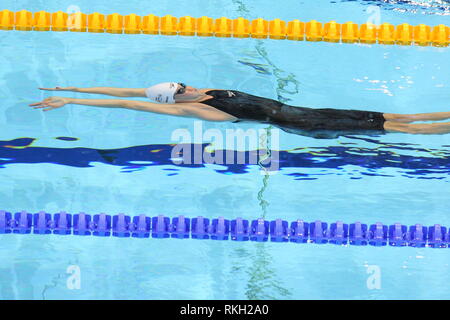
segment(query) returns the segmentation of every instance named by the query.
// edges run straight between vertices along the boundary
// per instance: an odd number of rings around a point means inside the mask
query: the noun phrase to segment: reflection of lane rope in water
[[[277,157],[278,164],[276,168],[278,175],[295,176],[317,179],[325,175],[345,175],[350,177],[349,172],[345,168],[354,168],[350,171],[362,178],[370,169],[371,175],[386,177],[383,171],[387,169],[392,177],[394,173],[412,179],[444,179],[449,180],[450,164],[448,160],[450,153],[450,145],[443,145],[444,149],[426,148],[416,148],[417,144],[384,142],[375,139],[353,136],[354,142],[360,140],[371,145],[364,147],[359,147],[360,143],[344,141],[334,141],[339,144],[322,147],[299,147],[287,150],[277,150]],[[98,163],[119,167],[122,173],[128,173],[152,167],[159,167],[168,177],[177,175],[185,169],[205,168],[206,162],[182,164],[175,164],[173,160],[173,145],[143,145],[126,147],[115,149],[97,149],[82,147],[64,147],[60,148],[39,146],[33,146],[36,138],[20,138],[7,141],[0,141],[0,170],[18,164],[37,165],[41,163],[91,169],[95,170]],[[215,168],[214,172],[221,174],[249,174],[251,167],[258,164],[248,161],[241,163],[227,164],[227,157],[234,159],[253,159],[256,150],[249,151],[223,150],[214,150],[222,169]],[[206,145],[186,144],[185,149],[188,156],[200,148],[206,148]],[[267,166],[268,171],[273,171],[273,166]],[[316,169],[323,171],[318,175]]]
[[[248,300],[275,299],[279,296],[285,298],[291,295],[289,291],[281,286],[282,282],[275,279],[276,275],[272,268],[270,268],[271,262],[271,256],[266,250],[265,243],[257,243],[256,248],[255,257],[247,273],[249,277],[245,294]],[[265,151],[265,154],[259,158],[258,164],[263,173],[262,187],[259,191],[257,196],[262,212],[262,217],[265,218],[267,213],[267,209],[269,202],[264,199],[264,193],[268,186],[269,178],[269,173],[262,163],[271,156],[271,151],[269,142],[272,126],[265,128],[265,135],[260,136],[260,144],[259,151],[262,147]],[[281,92],[292,93],[284,89],[290,82],[294,82],[297,93],[298,84],[295,80],[293,75],[289,74],[286,78],[282,78],[283,71],[275,66],[267,57],[267,53],[263,46],[263,41],[257,40],[256,50],[259,55],[259,58],[263,58],[273,69],[273,73],[278,81],[278,85],[276,89],[278,100],[284,102],[291,100],[281,96]],[[237,11],[246,18],[249,18],[250,12],[242,2],[238,0],[232,2],[238,5]],[[257,65],[256,71],[270,76],[270,73],[260,71],[261,65]],[[265,292],[268,290],[272,291],[271,293]]]

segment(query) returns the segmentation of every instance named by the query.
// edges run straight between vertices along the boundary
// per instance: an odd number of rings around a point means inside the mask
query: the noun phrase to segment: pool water
[[[0,209],[9,211],[89,213],[165,215],[171,217],[178,215],[254,219],[258,218],[334,222],[394,223],[450,226],[449,175],[450,135],[422,135],[390,134],[379,136],[348,136],[335,139],[314,139],[279,131],[278,149],[286,161],[280,162],[280,170],[269,175],[256,164],[224,165],[202,163],[194,166],[174,165],[168,152],[175,142],[172,135],[178,128],[193,132],[198,123],[190,118],[178,118],[127,110],[70,105],[47,113],[27,106],[53,94],[39,91],[37,87],[68,86],[87,87],[102,86],[142,88],[162,81],[179,81],[195,87],[233,89],[305,107],[355,109],[394,113],[415,113],[449,111],[450,49],[433,47],[340,44],[269,40],[98,34],[89,33],[25,32],[0,32],[0,94],[2,98],[0,146]],[[331,245],[164,239],[130,239],[47,235],[0,235],[0,299],[449,299],[449,249],[342,246]],[[325,1],[303,2],[288,0],[276,6],[269,0],[160,2],[142,6],[142,1],[82,1],[76,3],[82,12],[154,14],[158,15],[263,18],[269,20],[273,18],[364,23],[375,11],[383,22],[437,25],[450,23],[450,3],[443,1]],[[45,1],[3,0],[1,9],[40,11],[68,11],[71,1]],[[203,130],[251,129],[268,130],[266,125],[202,122]],[[55,95],[79,98],[101,98],[105,96],[60,92]],[[73,287],[73,270],[77,270],[77,285]]]

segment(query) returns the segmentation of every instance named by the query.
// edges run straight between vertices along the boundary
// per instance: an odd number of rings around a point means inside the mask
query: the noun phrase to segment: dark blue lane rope
[[[300,220],[290,222],[280,219],[267,221],[262,218],[250,221],[240,218],[229,220],[222,217],[211,219],[202,217],[190,218],[180,216],[171,218],[161,215],[154,217],[150,217],[143,214],[133,217],[122,214],[112,216],[104,214],[90,215],[84,213],[70,214],[62,211],[53,215],[43,211],[33,214],[23,211],[13,214],[1,209],[0,214],[0,234],[16,233],[21,234],[52,234],[67,235],[72,234],[82,236],[90,235],[107,237],[111,236],[118,237],[156,238],[201,239],[268,242],[285,242],[348,245],[397,246],[424,247],[443,248],[450,247],[450,234],[448,229],[438,224],[428,227],[418,224],[408,227],[399,223],[387,226],[380,223],[369,225],[358,222],[347,224],[340,221],[329,224],[318,220],[310,223]]]

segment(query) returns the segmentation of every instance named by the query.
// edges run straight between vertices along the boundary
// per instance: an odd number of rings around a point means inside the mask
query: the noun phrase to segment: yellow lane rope
[[[314,20],[303,22],[297,19],[288,22],[278,19],[268,21],[261,18],[250,21],[244,18],[230,19],[223,17],[216,19],[204,16],[197,18],[186,16],[179,18],[169,15],[159,17],[152,14],[144,16],[133,14],[123,16],[116,13],[105,15],[98,13],[86,14],[79,12],[70,14],[60,11],[52,13],[41,11],[33,13],[25,10],[15,12],[3,9],[0,13],[0,30],[37,31],[62,31],[124,34],[180,35],[185,36],[250,38],[307,41],[317,41],[351,43],[413,45],[428,46],[430,45],[444,47],[450,44],[450,28],[442,24],[433,27],[423,24],[415,26],[405,23],[395,26],[389,23],[384,23],[379,26],[369,23],[359,25],[352,22],[339,23],[332,21],[324,24]]]

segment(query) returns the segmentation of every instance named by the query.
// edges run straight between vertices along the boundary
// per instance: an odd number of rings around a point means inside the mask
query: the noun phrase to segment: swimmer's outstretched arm
[[[134,110],[184,117],[191,117],[209,121],[234,121],[236,118],[225,113],[213,111],[209,106],[192,106],[187,103],[169,104],[161,104],[144,101],[113,99],[80,99],[61,97],[51,97],[43,100],[43,101],[28,105],[37,109],[43,109],[43,111],[47,111],[62,107],[68,104],[74,104],[99,107],[116,108],[124,108]]]
[[[145,88],[125,88],[103,87],[92,87],[88,88],[68,87],[57,87],[53,88],[39,88],[40,90],[53,91],[67,91],[85,93],[97,94],[101,94],[119,97],[146,97]]]
[[[145,111],[155,113],[188,117],[195,117],[196,115],[190,112],[189,109],[182,105],[172,104],[160,104],[144,101],[113,99],[80,99],[61,97],[50,97],[40,102],[28,105],[38,109],[43,109],[43,111],[47,111],[62,107],[68,104],[74,104],[99,107],[116,108],[123,108],[141,111]]]

